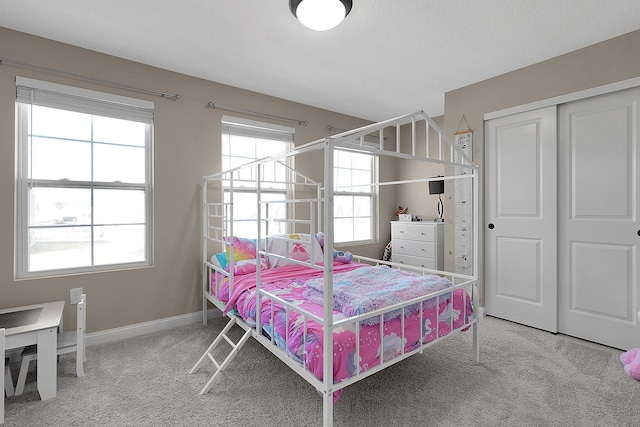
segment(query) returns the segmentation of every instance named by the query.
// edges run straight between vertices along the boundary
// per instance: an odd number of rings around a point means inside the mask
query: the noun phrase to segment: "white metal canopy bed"
[[[203,323],[207,322],[208,301],[231,319],[192,369],[193,374],[210,359],[216,370],[200,393],[207,393],[217,376],[226,367],[249,338],[253,337],[317,389],[323,397],[323,426],[333,426],[333,407],[343,388],[402,360],[459,331],[472,328],[473,339],[472,360],[478,362],[478,256],[474,256],[473,276],[428,269],[354,255],[350,258],[334,257],[334,188],[334,150],[352,150],[411,161],[443,164],[447,170],[464,171],[438,180],[471,180],[473,191],[472,215],[474,255],[478,247],[478,188],[477,167],[425,113],[417,112],[370,125],[302,145],[281,154],[203,178],[202,200]],[[257,217],[253,219],[258,238],[248,239],[234,235],[234,192],[248,186],[257,194]],[[307,155],[323,156],[324,182],[319,183],[287,166],[285,160]],[[274,201],[266,197],[273,165],[287,171],[290,199]],[[233,348],[224,361],[218,362],[211,353],[224,340]],[[424,182],[433,181],[433,176],[417,179],[377,183],[378,186]],[[229,339],[227,333],[236,324],[246,332],[237,343]],[[378,134],[379,144],[365,143],[365,135]],[[274,205],[284,206],[285,218],[274,215]],[[395,144],[384,141],[385,132],[395,136]],[[438,141],[429,141],[430,129],[436,130]],[[273,233],[274,229],[281,231],[283,223],[287,233]],[[425,136],[418,142],[419,129]]]

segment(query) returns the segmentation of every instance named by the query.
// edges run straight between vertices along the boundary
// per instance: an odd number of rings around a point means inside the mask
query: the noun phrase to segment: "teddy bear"
[[[625,372],[633,378],[640,381],[640,348],[633,348],[626,352],[621,354],[620,359],[623,364]]]

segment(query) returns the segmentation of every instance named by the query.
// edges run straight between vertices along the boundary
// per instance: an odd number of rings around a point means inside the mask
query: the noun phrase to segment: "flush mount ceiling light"
[[[352,7],[352,0],[289,0],[290,9],[294,16],[305,26],[313,30],[320,31],[328,30],[340,24],[344,18],[348,15]]]

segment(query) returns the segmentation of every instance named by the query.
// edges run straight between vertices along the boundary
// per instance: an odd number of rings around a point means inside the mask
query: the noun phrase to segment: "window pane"
[[[151,245],[150,226],[147,222],[150,196],[147,192],[150,184],[151,158],[147,150],[151,145],[151,124],[57,109],[58,105],[71,105],[79,111],[96,100],[109,103],[107,96],[101,101],[94,91],[82,96],[82,89],[61,87],[61,92],[38,98],[56,108],[35,106],[23,101],[18,90],[17,110],[19,122],[27,125],[19,127],[18,152],[26,154],[26,159],[21,159],[17,183],[19,198],[18,215],[26,227],[17,230],[18,278],[46,275],[48,270],[58,274],[85,271],[105,270],[104,265],[130,263],[151,263],[146,249]],[[109,104],[108,108],[120,117],[128,117],[131,108],[126,102]],[[43,90],[35,80],[33,91]],[[132,98],[131,105],[139,105]]]
[[[353,196],[335,196],[334,201],[334,217],[339,218],[352,217],[354,213]]]
[[[94,224],[98,225],[109,224],[131,224],[135,223],[142,224],[145,222],[145,192],[140,190],[100,189],[94,190]]]
[[[350,168],[351,166],[351,153],[347,151],[343,151],[338,150],[334,151],[334,165],[335,167],[344,168]]]
[[[354,240],[354,236],[353,232],[354,228],[354,223],[352,218],[344,218],[340,219],[334,219],[334,242],[338,243],[343,242],[348,242]]]
[[[334,169],[334,187],[337,191],[348,192],[352,192],[352,177],[351,170],[347,169]]]
[[[91,227],[48,227],[44,228],[33,229],[29,231],[29,271],[59,270],[60,269],[80,267],[91,265]]]
[[[234,192],[234,235],[240,237],[253,238],[257,238],[257,226],[256,222],[257,216],[257,193]],[[263,219],[263,234],[281,234],[286,232],[286,225],[281,222],[266,221],[266,219],[286,219],[286,203],[273,203],[271,204],[263,204],[261,216]],[[262,193],[262,202],[273,201],[285,201],[285,194],[279,193]],[[229,202],[229,193],[225,191],[225,201]],[[267,218],[267,208],[269,213]]]
[[[99,182],[112,182],[145,183],[145,148],[100,144],[94,144],[94,175],[93,180]]]
[[[365,171],[353,170],[352,175],[353,192],[362,192],[371,193],[373,190],[371,186],[372,181],[371,176],[371,172]]]
[[[34,188],[30,191],[29,214],[28,222],[29,226],[44,226],[57,225],[62,226],[91,224],[91,193],[89,189],[64,188],[51,188],[43,187],[41,188]]]
[[[34,137],[29,148],[29,156],[31,163],[28,170],[29,177],[36,179],[58,180],[65,179],[79,181],[89,181],[91,178],[91,144],[86,142]]]
[[[32,123],[31,122],[33,136],[43,136],[63,139],[86,140],[91,140],[91,115],[63,110],[39,106],[33,106]]]
[[[334,162],[336,167],[334,171],[335,188],[334,213],[336,232],[336,241],[341,242],[365,240],[373,239],[373,185],[374,181],[373,170],[373,156],[365,153],[349,152],[337,150],[334,154]],[[347,193],[362,193],[364,196],[354,196]]]
[[[371,171],[372,160],[372,156],[367,154],[353,153],[352,162],[352,166],[354,169],[358,169],[362,170]]]
[[[357,196],[353,198],[353,215],[356,217],[372,217],[371,197],[367,196]]]
[[[95,257],[94,261],[95,265],[119,264],[126,263],[141,262],[145,260],[145,225],[124,225],[122,226],[105,226],[95,227]]]
[[[245,158],[254,159],[256,158],[256,143],[254,139],[235,135],[230,135],[232,136],[227,136],[228,144],[226,154],[232,156],[240,156]]]
[[[223,123],[222,144],[222,170],[237,167],[284,151],[291,146],[292,135],[288,134],[276,135],[272,132],[265,135],[264,130],[274,128],[266,123],[256,125],[257,121],[246,128],[241,123],[229,124]],[[255,188],[257,168],[247,168],[234,175],[234,179],[247,180],[244,182],[234,181],[234,189],[245,189],[241,192],[234,192],[234,234],[241,237],[256,238],[258,229],[256,222],[257,216],[257,195],[246,190]],[[276,162],[267,162],[261,165],[261,188],[271,192],[262,192],[262,201],[273,200],[285,200],[288,188],[286,183],[289,172],[285,166]],[[287,206],[283,203],[268,204],[268,217],[267,208],[263,203],[261,213],[263,234],[281,234],[287,232],[287,226],[284,222],[265,221],[266,218],[286,219]],[[230,182],[226,179],[222,184],[229,189]],[[229,201],[229,193],[225,190],[225,201]],[[287,164],[287,159],[280,162]]]
[[[356,218],[354,222],[354,240],[357,241],[364,240],[368,240],[372,238],[372,222],[371,218]]]
[[[256,158],[259,159],[270,156],[274,154],[282,152],[287,149],[289,144],[278,141],[268,140],[263,140],[259,139],[261,140],[256,140]]]
[[[287,175],[288,171],[283,164],[276,162],[268,162],[261,166],[263,173],[263,180],[267,182],[262,182],[262,188],[267,189],[286,189]]]
[[[145,147],[145,134],[147,125],[144,123],[105,117],[99,116],[94,116],[93,121],[93,140],[97,142],[102,142],[114,144],[128,145],[140,147]]]

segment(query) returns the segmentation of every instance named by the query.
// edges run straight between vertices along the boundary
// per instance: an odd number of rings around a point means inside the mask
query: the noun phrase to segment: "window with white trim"
[[[16,272],[18,278],[59,275],[93,271],[100,271],[152,265],[152,228],[151,153],[153,106],[151,102],[31,79],[16,77],[18,122],[17,143],[18,155]]]
[[[227,116],[222,117],[222,171],[228,170],[287,150],[293,147],[294,128]],[[233,190],[234,216],[233,221],[234,235],[242,237],[257,238],[257,202],[255,168],[242,169],[241,175],[235,177]],[[272,201],[276,203],[265,205],[260,217],[265,218],[268,210],[268,217],[274,219],[284,219],[288,216],[286,203],[278,203],[287,199],[289,190],[289,158],[276,163],[265,163],[262,168],[261,191],[261,201]],[[270,222],[268,234],[280,234],[288,231],[284,222],[278,223]],[[224,201],[231,202],[231,195],[227,184],[225,188]],[[268,225],[264,221],[262,227]]]
[[[334,238],[336,243],[355,242],[362,242],[374,240],[374,197],[374,156],[367,153],[335,149],[334,154]]]

